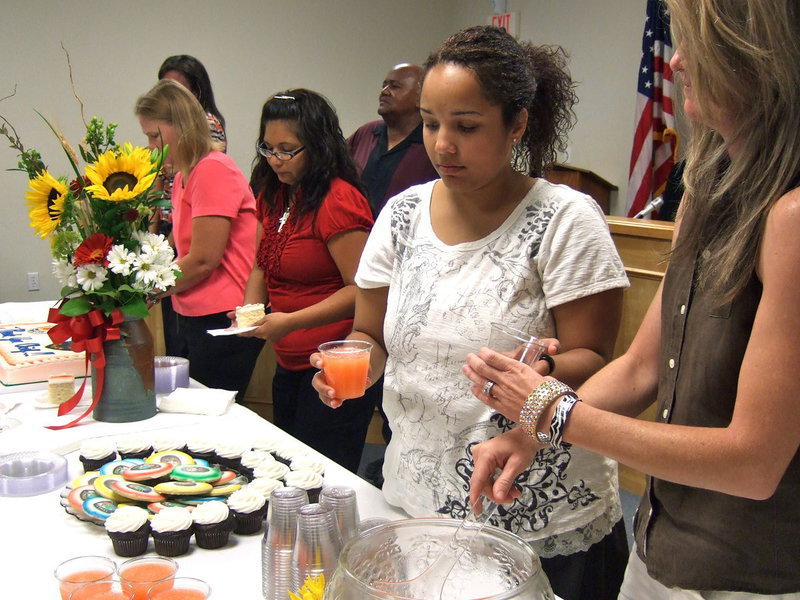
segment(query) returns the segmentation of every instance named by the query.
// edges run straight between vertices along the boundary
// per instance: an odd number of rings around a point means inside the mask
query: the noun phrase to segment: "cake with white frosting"
[[[84,376],[86,372],[84,352],[73,352],[69,341],[62,344],[54,344],[47,333],[54,325],[53,323],[18,323],[0,325],[0,383],[10,385],[48,381],[48,376],[65,374],[75,376]]]

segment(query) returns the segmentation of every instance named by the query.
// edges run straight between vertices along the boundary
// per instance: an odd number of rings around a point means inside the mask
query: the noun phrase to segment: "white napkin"
[[[167,396],[159,397],[158,408],[160,412],[183,413],[217,416],[224,414],[235,400],[236,392],[222,389],[204,388],[178,388]]]

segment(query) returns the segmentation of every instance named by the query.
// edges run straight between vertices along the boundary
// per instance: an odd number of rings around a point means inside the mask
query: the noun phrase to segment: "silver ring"
[[[488,380],[484,386],[482,390],[482,393],[487,396],[491,396],[491,391],[495,384],[495,382]]]

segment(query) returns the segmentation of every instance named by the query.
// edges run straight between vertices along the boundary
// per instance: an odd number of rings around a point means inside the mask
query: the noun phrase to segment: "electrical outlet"
[[[27,272],[27,291],[40,291],[39,276],[39,272]]]

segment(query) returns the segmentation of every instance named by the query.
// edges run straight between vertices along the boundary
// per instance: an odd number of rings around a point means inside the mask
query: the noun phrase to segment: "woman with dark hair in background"
[[[373,342],[370,378],[374,383],[385,370],[383,403],[393,434],[385,454],[383,491],[387,500],[415,517],[465,517],[474,446],[515,426],[512,422],[473,398],[461,368],[468,354],[487,344],[493,320],[537,336],[560,338],[562,350],[552,363],[538,361],[534,369],[579,384],[600,368],[612,355],[621,313],[622,289],[629,284],[600,209],[593,199],[567,187],[549,183],[540,176],[564,146],[574,115],[575,94],[562,49],[521,43],[499,28],[471,27],[454,35],[428,57],[420,101],[425,148],[441,179],[411,188],[391,199],[379,215],[357,272],[358,300],[352,338]],[[555,592],[566,600],[616,600],[628,552],[616,477],[616,463],[582,450],[543,451],[537,464],[518,477],[523,497],[500,509],[491,522],[522,537],[536,549]],[[325,404],[345,407],[321,373],[313,380]]]
[[[183,275],[165,295],[172,297],[177,317],[177,342],[180,347],[178,355],[190,360],[190,376],[206,386],[237,391],[237,400],[243,399],[255,362],[263,344],[233,336],[214,337],[207,334],[208,329],[224,328],[230,324],[227,315],[241,300],[255,251],[257,223],[255,201],[247,180],[231,158],[213,148],[203,108],[186,87],[169,80],[162,80],[136,101],[135,112],[151,148],[162,148],[167,144],[175,173],[173,192],[173,235],[179,265]]]
[[[271,303],[271,311],[254,331],[245,333],[274,343],[278,364],[273,381],[274,424],[352,471],[357,471],[378,390],[372,390],[364,397],[350,401],[345,411],[336,411],[321,404],[310,382],[316,370],[309,367],[309,357],[322,342],[344,338],[350,333],[355,306],[355,271],[373,221],[371,210],[359,183],[356,168],[349,154],[334,108],[317,92],[295,88],[269,98],[263,107],[259,129],[258,155],[252,169],[251,186],[258,198],[261,240],[243,303]]]
[[[164,60],[158,72],[158,79],[171,79],[183,85],[197,98],[204,110],[208,119],[211,136],[215,143],[215,149],[225,152],[227,148],[227,142],[225,130],[225,119],[216,105],[209,76],[203,64],[193,56],[187,55],[173,55]]]

